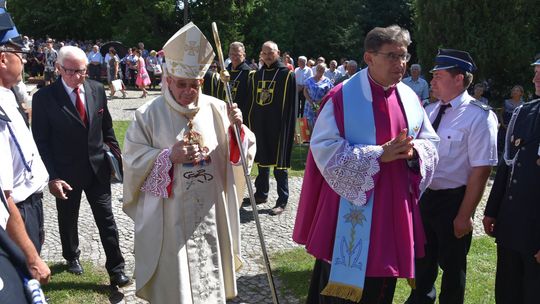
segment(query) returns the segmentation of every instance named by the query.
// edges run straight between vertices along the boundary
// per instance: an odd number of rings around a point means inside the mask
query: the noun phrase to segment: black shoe
[[[125,272],[120,272],[110,276],[110,280],[111,286],[114,286],[123,287],[132,283],[132,282],[129,277],[128,277],[123,273]]]
[[[266,203],[267,202],[267,198],[263,198],[255,197],[255,201],[257,205]],[[242,206],[251,206],[251,203],[250,198],[244,198],[242,204]]]
[[[81,275],[83,272],[83,268],[79,261],[79,259],[75,259],[73,260],[68,260],[67,263],[67,267],[68,267],[67,271],[74,274],[79,275]]]

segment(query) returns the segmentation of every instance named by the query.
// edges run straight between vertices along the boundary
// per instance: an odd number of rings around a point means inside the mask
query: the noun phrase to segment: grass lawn
[[[120,295],[110,288],[108,275],[104,270],[100,270],[91,263],[83,262],[84,274],[79,276],[69,273],[65,264],[55,264],[49,265],[52,273],[52,278],[49,284],[42,286],[45,295],[50,298],[50,303],[76,304],[83,303],[109,303],[109,299]]]
[[[293,147],[291,161],[291,168],[289,171],[289,176],[303,177],[306,158],[307,157],[308,147],[307,145],[294,145]],[[114,121],[113,125],[116,137],[120,144],[120,147],[123,148],[123,145],[125,134],[130,122],[128,121]],[[251,173],[252,176],[257,176],[258,171],[256,166],[254,166]]]
[[[465,297],[465,303],[470,304],[488,304],[495,303],[494,296],[494,287],[496,263],[496,248],[493,239],[486,237],[473,238],[472,246],[468,256],[468,262],[467,285]],[[308,255],[303,248],[298,248],[293,250],[275,254],[271,256],[273,268],[277,277],[283,282],[282,286],[286,288],[300,299],[300,303],[305,303],[314,260],[312,256]],[[405,280],[399,279],[394,298],[394,303],[404,303],[408,296],[410,291],[408,284]],[[441,272],[440,271],[436,284],[438,291],[440,284]]]

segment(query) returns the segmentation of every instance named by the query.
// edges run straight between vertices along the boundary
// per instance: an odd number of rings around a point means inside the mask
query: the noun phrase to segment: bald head
[[[261,52],[260,54],[262,59],[266,66],[270,67],[273,64],[279,60],[280,54],[278,47],[276,43],[272,41],[266,41],[262,46]]]

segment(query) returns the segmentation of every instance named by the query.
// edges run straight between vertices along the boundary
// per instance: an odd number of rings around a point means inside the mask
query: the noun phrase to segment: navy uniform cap
[[[429,72],[433,72],[439,70],[444,70],[454,68],[458,68],[466,72],[474,72],[477,68],[472,58],[468,52],[458,50],[450,49],[439,49],[438,53],[435,59],[435,67]]]
[[[5,1],[0,1],[0,46],[13,46],[18,48],[22,48],[23,46],[22,42],[22,38],[17,29],[9,13],[7,13],[5,6]]]

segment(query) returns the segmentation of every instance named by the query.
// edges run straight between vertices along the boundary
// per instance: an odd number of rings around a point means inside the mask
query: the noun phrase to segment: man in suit
[[[38,91],[33,97],[34,114],[32,128],[38,149],[50,175],[49,190],[56,198],[59,229],[61,239],[63,256],[67,261],[69,271],[75,274],[82,274],[83,270],[79,262],[78,233],[77,223],[82,190],[86,194],[98,228],[106,256],[106,267],[111,280],[111,285],[125,286],[131,281],[124,273],[124,260],[120,250],[118,233],[111,206],[111,189],[110,184],[111,170],[104,155],[110,144],[117,149],[118,143],[115,137],[104,88],[101,84],[92,80],[86,80],[87,57],[81,49],[71,46],[65,46],[60,49],[57,65],[61,78],[54,83]]]
[[[497,265],[495,287],[495,298],[497,303],[537,303],[540,296],[539,288],[540,284],[540,191],[538,184],[540,177],[540,98],[517,107],[508,125],[504,149],[503,159],[499,164],[494,183],[484,213],[483,223],[485,232],[496,239],[497,247]],[[533,63],[535,75],[533,79],[536,95],[540,96],[540,52]]]

